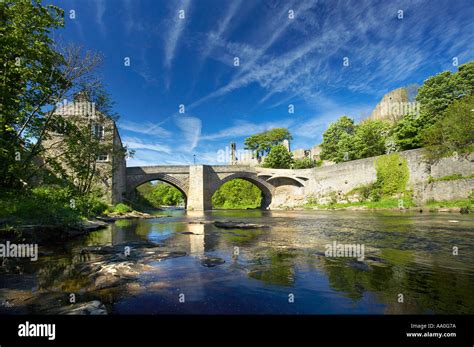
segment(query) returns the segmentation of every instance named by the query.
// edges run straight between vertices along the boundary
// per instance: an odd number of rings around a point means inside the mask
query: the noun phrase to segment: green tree
[[[427,79],[419,89],[416,101],[420,103],[420,115],[426,128],[430,126],[436,122],[447,108],[456,100],[465,96],[472,95],[474,91],[474,61],[461,65],[456,73],[445,71]]]
[[[184,200],[182,193],[176,188],[168,184],[164,183],[157,183],[150,197],[153,202],[156,206],[175,206],[183,204]]]
[[[353,159],[358,159],[381,155],[385,153],[385,144],[390,128],[390,124],[384,121],[378,120],[366,120],[356,126],[355,133],[353,137]]]
[[[427,158],[431,161],[436,161],[443,157],[449,156],[455,152],[460,155],[464,155],[474,152],[474,96],[470,95],[454,102],[443,112],[443,116],[432,126],[424,131],[422,136]]]
[[[32,1],[25,0],[15,1],[9,0],[2,2],[0,9],[0,63],[2,83],[0,83],[0,103],[2,107],[0,117],[0,178],[2,186],[13,186],[18,185],[23,173],[18,163],[25,157],[25,153],[31,145],[29,138],[35,135],[35,129],[42,124],[39,118],[29,119],[31,114],[40,111],[37,106],[42,105],[42,100],[58,89],[62,89],[67,82],[61,70],[56,68],[64,63],[63,57],[54,49],[52,40],[49,35],[50,30],[64,26],[63,11],[54,5],[42,6],[38,0]],[[20,137],[23,133],[27,137]]]
[[[415,99],[420,105],[420,115],[407,114],[393,127],[393,135],[395,142],[399,149],[404,150],[412,149],[422,147],[424,142],[422,134],[436,123],[443,117],[447,108],[455,101],[473,94],[474,88],[474,62],[470,62],[460,66],[457,72],[453,73],[446,71],[429,78],[424,82],[423,86],[418,89],[418,94]]]
[[[421,132],[424,126],[424,123],[421,118],[416,115],[407,114],[395,124],[392,132],[395,143],[400,150],[406,150],[418,148],[422,146]]]
[[[307,157],[300,159],[295,159],[292,167],[295,169],[302,169],[313,168],[321,165],[321,161],[317,161]]]
[[[63,10],[53,5],[42,6],[40,0],[20,0],[16,1],[5,0],[0,7],[0,63],[2,80],[0,93],[2,109],[0,117],[0,183],[7,187],[22,187],[24,182],[29,183],[27,177],[34,167],[33,161],[41,154],[43,137],[58,123],[54,111],[58,103],[74,93],[74,88],[79,82],[90,80],[90,72],[97,66],[99,59],[98,55],[87,52],[83,54],[80,48],[72,46],[61,48],[53,41],[50,31],[64,26]]]
[[[335,162],[339,162],[350,159],[353,149],[353,137],[355,130],[354,120],[346,116],[342,116],[335,122],[331,124],[323,134],[323,141],[321,145],[321,159],[330,160]]]
[[[262,196],[260,189],[252,183],[242,179],[234,179],[223,184],[212,196],[212,206],[217,209],[220,208],[234,209],[257,208],[261,206]]]
[[[266,155],[271,150],[272,146],[274,146],[281,143],[285,140],[292,140],[292,137],[288,129],[284,128],[273,128],[275,129],[268,130],[261,133],[256,134],[249,137],[244,140],[245,148],[252,151],[259,157]]]
[[[264,162],[263,167],[269,168],[288,169],[292,167],[293,161],[292,152],[291,154],[283,144],[279,144],[272,147],[269,153]]]

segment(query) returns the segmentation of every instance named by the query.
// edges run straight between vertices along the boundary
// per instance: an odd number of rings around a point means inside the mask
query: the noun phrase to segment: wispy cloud
[[[222,39],[222,36],[226,31],[232,18],[234,17],[242,3],[242,0],[233,0],[229,5],[225,15],[223,19],[218,22],[218,26],[216,30],[210,32],[207,36],[207,42],[203,50],[201,55],[203,59],[206,59],[210,52],[219,44]]]
[[[184,0],[178,8],[175,8],[170,15],[172,16],[172,24],[168,33],[164,48],[165,52],[165,57],[164,64],[167,68],[171,67],[172,62],[182,33],[186,25],[186,21],[188,20],[189,16],[190,0]],[[181,20],[178,16],[180,10],[183,10],[185,14],[185,18]]]
[[[175,123],[182,132],[182,137],[180,149],[181,150],[188,153],[194,150],[198,143],[201,135],[202,122],[199,118],[190,116],[177,116],[175,119]]]
[[[165,138],[169,138],[172,134],[171,132],[167,130],[160,126],[160,124],[156,124],[148,122],[138,123],[130,121],[121,121],[119,124],[119,128],[123,130],[129,131],[142,134]]]
[[[145,149],[154,151],[158,152],[171,153],[172,151],[171,147],[170,146],[154,142],[147,142],[141,139],[134,137],[125,137],[123,138],[123,142],[128,148],[135,149]]]
[[[103,18],[104,14],[106,10],[106,1],[104,0],[97,0],[95,1],[96,7],[96,22],[99,27],[99,30],[102,36],[105,36],[106,30],[105,23],[104,25]]]

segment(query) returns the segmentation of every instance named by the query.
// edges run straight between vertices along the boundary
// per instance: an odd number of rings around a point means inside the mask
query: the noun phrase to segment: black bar
[[[474,316],[470,315],[392,315],[388,316],[372,315],[360,316],[356,315],[280,316],[196,316],[173,315],[147,316],[140,315],[122,316],[11,316],[2,315],[0,319],[0,346],[4,346],[20,344],[25,345],[40,344],[47,345],[70,344],[119,344],[136,345],[150,343],[159,345],[165,343],[184,344],[260,344],[285,344],[289,345],[304,344],[318,345],[322,343],[329,344],[392,345],[417,345],[474,346]],[[49,341],[47,337],[18,337],[18,326],[26,322],[40,324],[55,324],[55,341]],[[407,337],[407,332],[427,332],[456,333],[456,337]],[[411,328],[411,324],[434,324],[433,329],[421,329]],[[438,324],[455,324],[455,328],[435,328]]]

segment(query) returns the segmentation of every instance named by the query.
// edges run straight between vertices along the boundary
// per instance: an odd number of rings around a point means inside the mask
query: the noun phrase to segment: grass
[[[393,209],[400,208],[399,204],[399,200],[394,198],[386,198],[378,201],[351,202],[345,203],[316,204],[306,204],[302,207],[307,208],[335,209],[340,209],[352,207],[365,207],[371,209]],[[403,207],[405,208],[414,207],[415,205],[411,199],[405,198],[400,200],[404,201],[403,202]]]
[[[466,176],[461,175],[463,174],[457,173],[455,174],[449,175],[437,178],[433,178],[432,176],[429,177],[428,182],[429,183],[441,181],[450,181],[464,179],[474,178],[474,174],[473,174]]]
[[[461,208],[468,207],[471,211],[474,207],[474,200],[468,199],[458,199],[460,200],[442,201],[438,201],[432,200],[427,202],[425,206],[429,208]]]
[[[399,209],[398,200],[399,199],[389,198],[378,201],[351,202],[349,203],[335,203],[325,204],[309,203],[302,206],[304,208],[310,209],[314,208],[323,209],[341,209],[353,207],[364,207],[370,209]],[[474,200],[470,199],[458,199],[460,200],[440,201],[430,200],[420,207],[425,207],[430,209],[445,208],[461,208],[467,211],[474,211]],[[411,199],[403,198],[403,208],[418,207]]]
[[[44,225],[67,226],[79,223],[82,220],[92,217],[101,213],[107,208],[107,204],[102,201],[94,194],[77,195],[67,188],[52,186],[44,186],[28,190],[2,190],[0,193],[0,224],[12,226],[17,225]]]

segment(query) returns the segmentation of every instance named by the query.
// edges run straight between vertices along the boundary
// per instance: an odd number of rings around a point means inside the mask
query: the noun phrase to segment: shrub
[[[320,162],[317,161],[309,158],[301,158],[303,159],[298,159],[294,160],[293,167],[291,168],[296,169],[302,169],[313,168],[321,165]]]
[[[373,197],[387,196],[391,196],[397,193],[402,193],[405,191],[409,176],[408,166],[405,158],[396,153],[382,156],[375,161],[375,166],[377,174],[377,179],[374,185]]]
[[[102,214],[107,210],[109,206],[100,198],[98,194],[91,193],[79,197],[76,202],[76,208],[80,211],[83,216],[88,218]]]
[[[118,213],[127,213],[132,211],[132,208],[126,204],[120,203],[114,206],[113,212]]]

